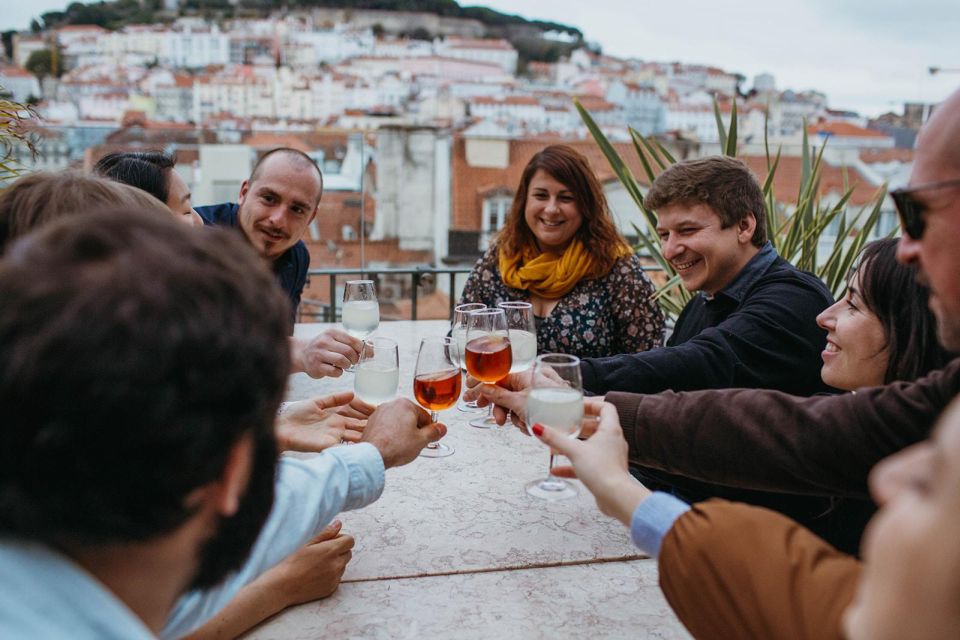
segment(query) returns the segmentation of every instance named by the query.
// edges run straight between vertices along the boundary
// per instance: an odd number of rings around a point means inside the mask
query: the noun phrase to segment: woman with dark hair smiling
[[[625,239],[616,228],[600,183],[583,155],[566,145],[551,145],[534,155],[524,170],[504,227],[469,275],[460,303],[477,302],[493,306],[505,301],[518,300],[531,302],[537,327],[538,351],[567,353],[583,357],[597,357],[648,350],[662,345],[664,320],[658,305],[652,298],[654,289]]]
[[[928,291],[916,281],[916,269],[896,262],[897,239],[884,239],[867,244],[859,260],[859,266],[849,279],[846,295],[839,301],[821,313],[817,319],[819,326],[828,332],[821,373],[824,383],[836,388],[851,391],[857,388],[918,379],[932,370],[942,368],[950,358],[950,354],[941,347],[937,339],[936,321],[928,307]]]
[[[190,190],[184,181],[175,170],[176,160],[171,156],[158,151],[148,152],[116,152],[105,155],[98,161],[93,170],[97,174],[145,191],[167,205],[173,214],[186,223],[198,227],[203,226],[202,219],[192,207]]]

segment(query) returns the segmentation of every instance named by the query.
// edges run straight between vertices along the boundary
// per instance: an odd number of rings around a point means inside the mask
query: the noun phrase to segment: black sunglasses
[[[944,181],[926,184],[911,188],[892,190],[890,194],[899,215],[901,227],[907,236],[915,240],[921,239],[925,229],[925,222],[923,215],[927,207],[924,203],[917,200],[915,196],[916,192],[956,186],[960,186],[960,179]]]

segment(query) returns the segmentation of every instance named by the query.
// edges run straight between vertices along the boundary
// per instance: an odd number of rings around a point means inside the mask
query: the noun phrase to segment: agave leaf
[[[660,152],[670,165],[678,163],[674,157],[658,139],[653,138],[654,142],[657,146]]]
[[[615,174],[638,206],[646,213],[643,207],[643,196],[638,185],[629,168],[589,114],[582,106],[578,100],[574,98],[574,103],[588,129],[603,152]]]
[[[713,103],[713,107],[720,144],[720,149],[725,149],[727,144],[727,136],[720,112],[718,102],[714,96]]]
[[[769,124],[769,115],[770,107],[768,98],[767,106],[764,112],[764,144],[766,163],[769,176],[771,166],[770,157],[770,153],[768,136]],[[778,147],[778,157],[780,150]]]
[[[737,141],[738,136],[737,127],[737,122],[738,118],[737,111],[736,98],[733,99],[729,131],[726,140],[725,150],[724,154],[730,157],[736,157],[737,153]]]
[[[664,160],[660,158],[656,150],[644,136],[637,134],[637,136],[647,151],[657,164],[661,171],[666,169],[668,165]]]
[[[631,138],[640,161],[649,181],[651,184],[655,179],[656,175],[646,157],[646,154],[643,146],[639,140],[643,138],[634,130],[631,127],[629,130]]]
[[[781,157],[782,147],[778,147],[777,153],[771,166],[768,155],[767,160],[767,164],[768,174],[762,187],[763,192],[765,196],[771,192],[773,185],[774,179]]]
[[[803,118],[803,130],[801,152],[801,185],[805,184],[808,181],[810,172],[810,147],[807,128],[807,122],[806,118]]]

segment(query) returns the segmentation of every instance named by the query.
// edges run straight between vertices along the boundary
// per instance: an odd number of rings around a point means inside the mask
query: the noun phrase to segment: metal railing
[[[300,321],[310,321],[338,322],[338,309],[337,278],[341,276],[359,276],[359,279],[371,279],[378,283],[382,276],[410,276],[412,285],[410,291],[412,321],[418,319],[418,300],[421,286],[433,284],[439,287],[441,276],[448,275],[447,291],[449,300],[447,317],[452,318],[456,299],[456,275],[461,274],[469,274],[473,267],[462,267],[442,268],[423,266],[425,267],[401,268],[384,267],[362,269],[358,268],[346,269],[311,269],[307,271],[308,278],[319,277],[328,279],[330,301],[326,302],[304,298],[301,302]],[[319,308],[319,312],[308,313],[303,310],[304,304]]]
[[[421,286],[432,284],[439,287],[442,276],[448,276],[447,292],[448,296],[448,320],[453,318],[453,310],[457,302],[456,293],[456,276],[462,274],[466,275],[472,271],[472,267],[460,267],[442,268],[424,266],[409,268],[394,268],[390,267],[374,268],[329,269],[321,268],[307,270],[308,278],[319,277],[328,279],[330,302],[305,298],[301,300],[300,321],[314,321],[335,322],[339,321],[338,312],[337,278],[343,276],[359,276],[359,279],[372,279],[378,284],[382,276],[410,276],[412,285],[410,290],[411,308],[411,320],[418,320],[418,300]],[[659,266],[646,266],[642,266],[643,272],[663,272]],[[309,312],[304,309],[305,304],[320,310]]]

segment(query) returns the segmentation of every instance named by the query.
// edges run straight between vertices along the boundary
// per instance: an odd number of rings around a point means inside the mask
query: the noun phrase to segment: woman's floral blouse
[[[580,282],[558,302],[548,316],[537,319],[538,353],[552,352],[572,354],[581,357],[600,357],[647,350],[663,345],[664,319],[658,303],[651,298],[655,290],[636,256],[631,255],[618,261],[605,277]],[[496,246],[492,246],[478,261],[465,284],[460,303],[485,303],[491,308],[500,302],[512,300],[529,301],[531,295],[526,291],[511,288],[503,283],[498,266]]]

